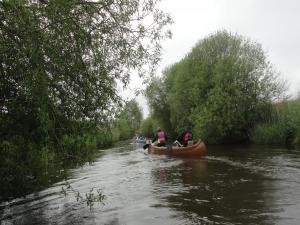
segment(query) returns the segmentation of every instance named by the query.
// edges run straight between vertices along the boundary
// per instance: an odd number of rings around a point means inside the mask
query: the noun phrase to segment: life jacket
[[[192,137],[190,133],[188,132],[185,133],[183,138],[184,142],[186,142],[192,139]]]
[[[158,143],[164,143],[165,141],[165,133],[163,131],[159,131],[157,134],[158,139]]]

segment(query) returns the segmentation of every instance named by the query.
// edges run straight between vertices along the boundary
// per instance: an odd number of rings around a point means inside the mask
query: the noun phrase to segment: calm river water
[[[300,150],[292,150],[270,147],[239,147],[235,146],[217,147],[208,147],[208,156],[204,159],[198,158],[184,159],[148,154],[138,145],[132,144],[124,144],[118,147],[99,152],[94,164],[72,170],[68,181],[74,189],[84,194],[88,192],[93,188],[101,188],[106,197],[104,204],[95,204],[90,211],[84,201],[76,201],[75,194],[69,193],[66,197],[62,192],[63,182],[57,183],[45,190],[8,202],[1,203],[0,208],[1,225],[16,224],[79,224],[136,225],[151,224],[155,225],[208,224],[296,224],[300,224]]]

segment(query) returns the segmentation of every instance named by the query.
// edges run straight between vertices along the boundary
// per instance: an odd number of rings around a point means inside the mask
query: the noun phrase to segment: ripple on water
[[[72,193],[66,197],[60,192],[65,182],[60,182],[45,190],[28,196],[22,199],[16,199],[7,203],[2,203],[0,207],[2,224],[30,224],[128,224],[132,225],[137,224],[229,224],[297,224],[300,220],[299,212],[300,204],[300,185],[299,181],[300,173],[300,160],[297,152],[286,153],[278,148],[267,154],[260,151],[249,151],[245,149],[234,152],[212,153],[204,159],[184,159],[148,154],[140,148],[134,149],[132,144],[128,147],[122,146],[100,152],[99,156],[93,164],[72,170],[71,176],[68,181],[74,189],[84,193],[88,192],[93,187],[100,188],[107,197],[104,205],[97,205],[90,211],[84,202],[76,200]]]

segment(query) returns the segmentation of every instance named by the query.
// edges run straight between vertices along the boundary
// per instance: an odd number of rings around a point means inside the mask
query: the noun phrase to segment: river
[[[77,201],[73,192],[65,196],[62,192],[65,182],[54,183],[50,188],[26,196],[26,198],[20,198],[1,203],[0,208],[1,225],[20,224],[35,224],[39,225],[50,224],[79,224],[134,225],[152,224],[157,225],[208,224],[283,224],[300,224],[300,150],[289,150],[278,147],[244,146],[208,147],[207,158],[178,158],[148,154],[144,151],[140,145],[126,143],[116,147],[105,150],[99,150],[97,157],[92,165],[87,164],[82,167],[70,171],[68,181],[73,188],[83,194],[89,192],[92,188],[101,189],[105,197],[103,204],[97,203],[90,209],[83,200]]]

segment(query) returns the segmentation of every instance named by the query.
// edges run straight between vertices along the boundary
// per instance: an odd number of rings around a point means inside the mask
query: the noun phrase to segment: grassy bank
[[[299,147],[300,145],[300,98],[296,98],[298,99],[294,100],[278,103],[271,106],[270,109],[265,111],[265,115],[261,115],[262,121],[255,126],[252,133],[251,137],[253,142],[259,144],[267,144],[286,145],[290,146]]]

